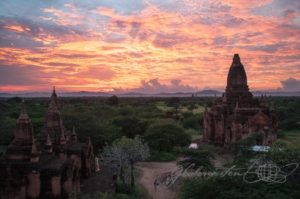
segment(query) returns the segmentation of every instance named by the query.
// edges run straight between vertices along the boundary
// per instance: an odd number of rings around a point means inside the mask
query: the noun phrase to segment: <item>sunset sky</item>
[[[213,89],[224,90],[228,71],[234,53],[239,53],[248,75],[248,82],[251,90],[260,90],[273,89],[295,91],[300,89],[300,0],[133,0],[0,0],[0,92],[31,91],[51,91],[53,84],[61,91],[148,92],[146,93],[159,92],[193,91],[205,89]]]

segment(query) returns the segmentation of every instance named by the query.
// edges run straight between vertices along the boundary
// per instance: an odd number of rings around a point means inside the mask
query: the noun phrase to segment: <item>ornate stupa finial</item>
[[[48,132],[46,142],[46,146],[52,146],[52,142],[49,134]]]
[[[31,152],[31,154],[38,154],[37,145],[36,147],[36,142],[35,138],[33,138]]]
[[[14,140],[22,140],[26,142],[30,143],[32,142],[33,134],[33,127],[31,121],[31,120],[28,115],[25,107],[25,106],[23,101],[21,106],[22,106],[20,114],[16,122],[16,126],[14,134]]]
[[[21,114],[27,114],[25,105],[25,101],[26,100],[22,99],[21,106]]]
[[[72,140],[72,142],[76,142],[77,140],[77,134],[75,130],[75,127],[73,126],[71,138]]]
[[[59,106],[57,93],[56,95],[56,88],[57,87],[53,86],[53,91],[51,95],[50,101],[50,105],[52,103],[53,105],[54,103],[57,108],[59,107]]]
[[[20,111],[19,119],[29,119],[29,115],[28,117],[25,104],[25,102],[23,98],[21,105],[21,113]]]
[[[66,137],[64,133],[64,131],[61,132],[60,141],[60,145],[65,145],[66,143]]]
[[[30,157],[30,161],[33,163],[37,163],[39,160],[39,154],[36,144],[36,140],[34,139],[33,138],[31,152]]]
[[[52,146],[52,142],[49,134],[48,132],[45,146],[45,150],[49,153],[52,153],[53,149]]]
[[[239,54],[234,54],[233,60],[233,64],[241,64],[241,63],[240,59]]]

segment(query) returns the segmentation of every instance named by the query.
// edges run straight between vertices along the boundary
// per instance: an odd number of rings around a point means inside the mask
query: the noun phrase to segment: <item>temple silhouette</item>
[[[4,160],[0,160],[0,198],[11,199],[63,198],[67,198],[72,192],[76,193],[80,192],[80,182],[81,178],[90,176],[94,170],[95,166],[93,147],[90,139],[83,143],[79,142],[75,130],[69,131],[65,128],[59,110],[59,104],[55,89],[53,91],[50,101],[45,119],[44,127],[41,133],[34,137],[31,120],[26,112],[24,105],[17,121],[13,140],[8,147]]]
[[[203,123],[204,128],[203,141],[219,145],[225,146],[255,134],[255,143],[261,145],[269,145],[276,139],[277,121],[275,111],[270,109],[266,103],[264,97],[258,98],[254,98],[248,87],[247,80],[247,76],[243,65],[238,54],[235,54],[227,78],[227,84],[225,92],[221,98],[216,98],[211,108],[205,108]]]

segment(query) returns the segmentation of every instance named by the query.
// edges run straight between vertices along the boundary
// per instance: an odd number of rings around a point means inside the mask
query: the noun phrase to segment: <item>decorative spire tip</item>
[[[234,54],[233,60],[233,64],[240,64],[241,63],[240,59],[239,54]]]

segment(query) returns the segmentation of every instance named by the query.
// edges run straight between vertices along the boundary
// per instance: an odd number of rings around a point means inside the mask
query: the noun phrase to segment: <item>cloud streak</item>
[[[74,91],[79,90],[102,91],[113,91],[114,89],[153,92],[188,91],[197,88],[224,88],[233,53],[239,53],[247,71],[250,89],[274,89],[281,87],[288,89],[280,80],[295,79],[300,76],[300,16],[299,1],[268,0],[258,1],[210,0],[206,1],[196,0],[181,0],[169,1],[147,0],[135,1],[131,0],[121,1],[79,1],[63,0],[58,2],[38,1],[29,2],[25,5],[21,0],[0,2],[0,69],[10,76],[20,69],[19,80],[15,83],[8,79],[4,80],[0,86],[0,91],[37,90],[47,90],[50,86],[55,84],[63,90]]]

